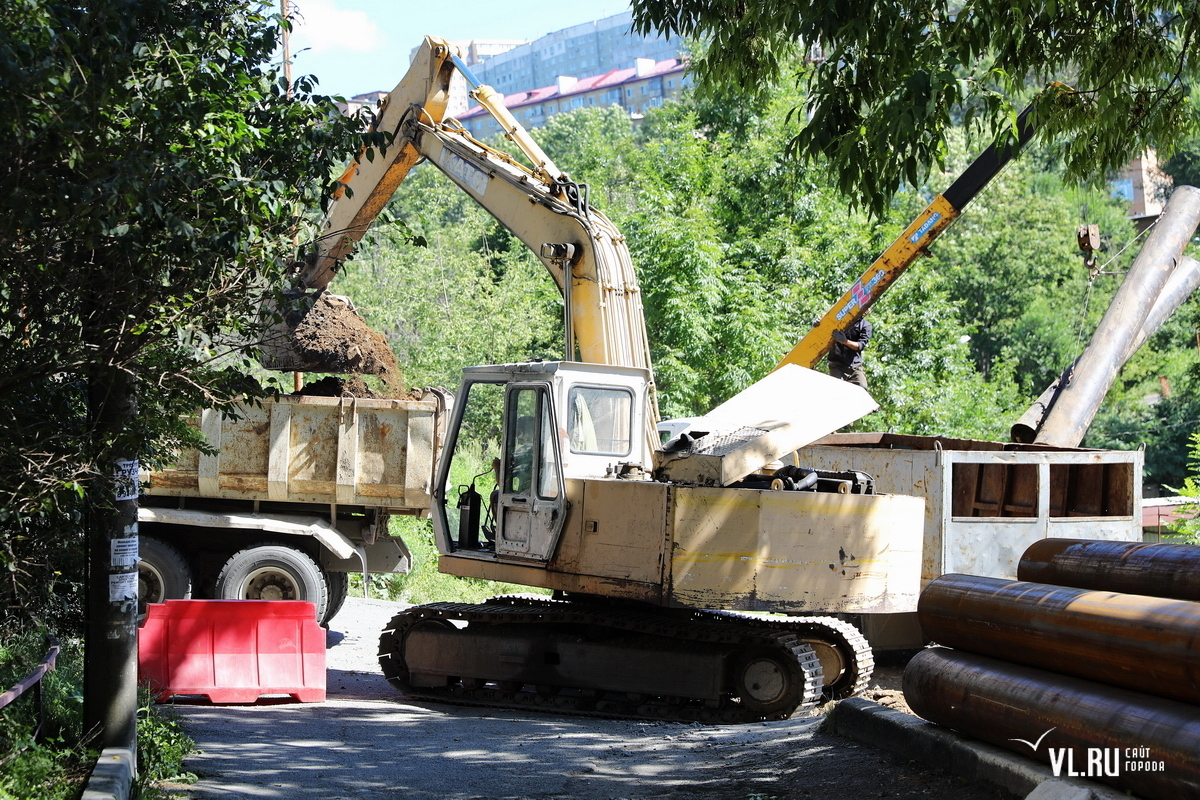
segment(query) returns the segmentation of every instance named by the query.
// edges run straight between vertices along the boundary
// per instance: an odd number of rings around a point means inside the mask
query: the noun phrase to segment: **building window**
[[[628,97],[632,97],[633,95],[633,89],[631,88],[627,88],[626,91],[626,96]]]
[[[669,89],[670,88],[674,88],[674,83],[673,79],[668,79],[667,84]]]

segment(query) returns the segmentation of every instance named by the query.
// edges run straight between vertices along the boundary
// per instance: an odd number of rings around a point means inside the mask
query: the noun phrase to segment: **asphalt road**
[[[187,768],[201,776],[196,785],[172,787],[174,796],[192,798],[260,798],[340,800],[346,798],[577,798],[584,800],[624,798],[697,798],[701,800],[745,800],[901,798],[944,798],[955,800],[1000,800],[1011,797],[992,786],[971,783],[923,765],[820,733],[820,716],[738,726],[714,726],[610,720],[456,706],[407,700],[384,681],[374,660],[377,635],[398,605],[352,598],[329,628],[327,702],[321,704],[278,703],[249,706],[180,705],[177,710],[202,752],[188,760]]]

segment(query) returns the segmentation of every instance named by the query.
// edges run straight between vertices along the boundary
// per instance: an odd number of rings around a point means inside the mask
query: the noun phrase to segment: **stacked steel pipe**
[[[904,693],[909,706],[921,717],[1050,764],[1062,777],[1088,777],[1134,791],[1147,798],[1200,798],[1200,546],[1050,539],[1036,543],[1023,555],[1016,580],[949,574],[932,581],[920,597],[918,615],[926,638],[942,646],[925,650],[910,662],[904,674]]]

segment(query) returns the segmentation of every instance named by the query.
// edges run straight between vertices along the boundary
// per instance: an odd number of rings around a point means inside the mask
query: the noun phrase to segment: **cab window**
[[[570,389],[568,397],[568,421],[570,449],[575,453],[617,456],[628,455],[631,451],[632,438],[633,394],[627,389],[607,387],[574,386]]]
[[[544,500],[558,497],[559,485],[553,438],[554,431],[546,391],[540,387],[521,387],[510,392],[507,404],[505,460],[503,491],[508,494],[531,496],[536,486],[536,495]]]

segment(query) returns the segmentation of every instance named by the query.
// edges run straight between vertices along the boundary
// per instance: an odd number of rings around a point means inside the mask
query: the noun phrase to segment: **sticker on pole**
[[[138,572],[109,575],[109,602],[122,602],[128,600],[136,600],[138,596]]]
[[[131,567],[136,566],[139,560],[139,539],[135,537],[110,539],[110,566],[115,567]]]
[[[119,501],[132,500],[137,498],[139,494],[139,464],[136,460],[118,460],[114,472],[115,500]]]

